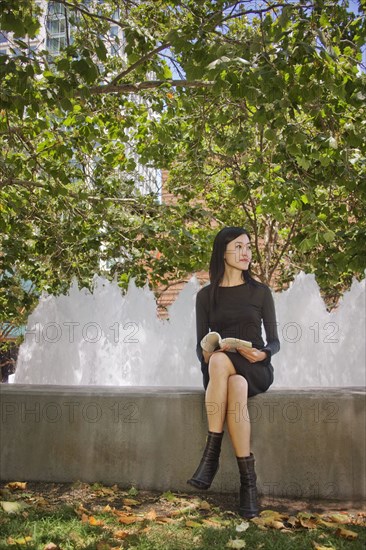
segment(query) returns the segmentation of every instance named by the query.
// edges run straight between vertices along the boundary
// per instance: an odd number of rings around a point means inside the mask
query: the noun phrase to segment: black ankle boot
[[[219,457],[221,449],[221,444],[224,432],[220,433],[210,432],[209,430],[206,442],[206,446],[200,463],[192,478],[187,481],[187,483],[198,489],[208,489],[210,486],[214,478],[219,466]]]
[[[237,462],[239,467],[241,487],[240,488],[240,502],[239,513],[242,517],[250,519],[258,515],[258,500],[256,483],[255,462],[252,452],[248,457],[237,458]]]

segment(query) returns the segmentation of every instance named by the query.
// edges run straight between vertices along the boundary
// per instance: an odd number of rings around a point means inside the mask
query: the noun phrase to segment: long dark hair
[[[210,298],[211,296],[211,303],[214,307],[217,301],[218,288],[223,278],[225,270],[225,266],[224,257],[227,244],[229,243],[241,235],[246,235],[250,241],[250,236],[247,230],[241,227],[225,227],[219,231],[214,240],[212,253],[209,268],[209,272],[211,287]],[[257,284],[256,282],[252,277],[250,271],[250,264],[247,270],[242,270],[242,279],[247,283]]]

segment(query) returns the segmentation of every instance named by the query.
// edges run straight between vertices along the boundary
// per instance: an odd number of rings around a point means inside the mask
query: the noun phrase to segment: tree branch
[[[7,187],[5,186],[12,185],[19,185],[25,187],[30,187],[34,186],[36,187],[43,188],[44,190],[44,186],[38,182],[23,180],[15,178],[5,178],[7,179],[0,180],[0,188]]]
[[[38,182],[18,179],[16,178],[8,178],[0,181],[0,189],[8,185],[17,185],[29,188],[34,187],[38,187],[46,190],[46,187],[42,184]],[[91,202],[110,201],[120,203],[127,203],[138,204],[138,202],[135,198],[129,197],[125,198],[113,197],[106,197],[89,195],[85,198]],[[68,190],[68,195],[73,198],[78,199],[78,195],[70,190]]]
[[[136,93],[145,89],[152,89],[157,88],[163,85],[169,85],[173,87],[201,88],[210,87],[215,83],[211,81],[200,81],[178,80],[152,80],[136,83],[137,84],[130,83],[115,85],[110,84],[98,86],[91,86],[89,90],[91,94],[127,93]]]
[[[289,246],[290,245],[292,236],[295,228],[300,218],[300,214],[298,214],[295,218],[291,226],[289,233],[280,253],[277,258],[277,259],[269,272],[268,276],[270,281],[277,268],[279,264],[281,259]]]
[[[161,51],[162,51],[170,46],[170,43],[163,43],[163,44],[143,56],[137,61],[125,70],[118,75],[111,81],[109,85],[112,86],[117,85],[120,80],[139,66]]]
[[[118,26],[122,29],[124,30],[128,28],[128,26],[115,19],[104,16],[100,14],[96,14],[91,12],[86,9],[81,7],[79,4],[75,4],[67,1],[68,0],[58,0],[58,3],[71,8],[83,14],[92,18],[107,21]]]
[[[0,135],[19,134],[23,133],[23,128],[19,126],[14,126],[12,127],[8,126],[7,130],[2,130],[0,131]]]
[[[298,9],[303,8],[310,8],[314,7],[314,3],[305,4],[307,3],[296,5],[292,5],[288,2],[284,2],[282,3],[278,3],[272,4],[265,8],[260,9],[256,9],[244,10],[243,11],[231,14],[221,20],[221,24],[228,20],[240,17],[244,15],[249,15],[253,14],[260,15],[268,12],[273,10],[277,8],[289,7]]]

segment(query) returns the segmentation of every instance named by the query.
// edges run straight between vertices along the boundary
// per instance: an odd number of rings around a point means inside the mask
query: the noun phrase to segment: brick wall
[[[167,286],[160,286],[155,290],[157,297],[157,313],[160,319],[165,319],[168,317],[168,313],[167,309],[176,299],[180,292],[193,275],[195,275],[202,285],[209,280],[208,272],[204,271],[200,271],[198,272],[189,274],[184,280],[173,281]],[[176,198],[174,194],[169,192],[167,188],[167,183],[169,172],[166,170],[162,170],[162,202],[168,205],[176,203]]]

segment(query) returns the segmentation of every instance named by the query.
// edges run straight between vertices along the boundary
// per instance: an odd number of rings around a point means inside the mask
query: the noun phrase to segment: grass
[[[327,511],[321,514],[309,511],[275,511],[263,512],[260,518],[247,522],[225,506],[220,505],[220,499],[210,496],[203,500],[193,495],[166,493],[162,494],[139,492],[134,489],[126,491],[114,486],[78,484],[34,484],[0,487],[0,500],[19,508],[9,513],[9,505],[0,506],[0,550],[21,548],[29,550],[110,550],[114,549],[147,550],[202,550],[238,548],[269,550],[316,549],[364,550],[366,546],[366,514],[357,509],[345,513]]]

